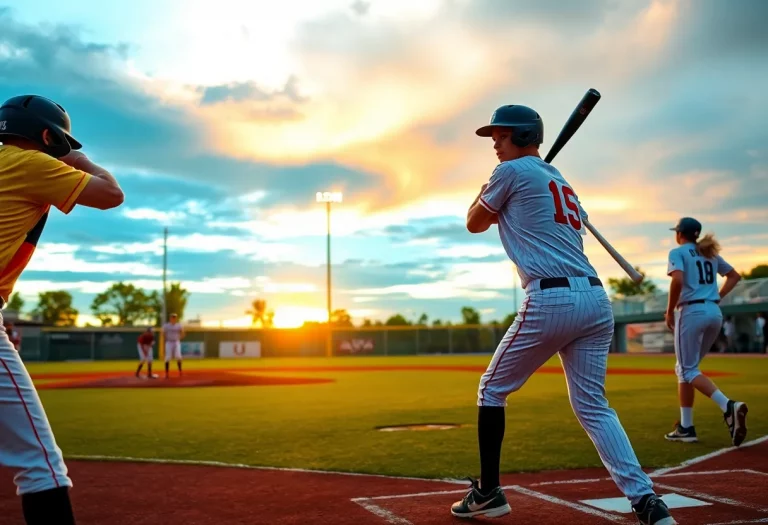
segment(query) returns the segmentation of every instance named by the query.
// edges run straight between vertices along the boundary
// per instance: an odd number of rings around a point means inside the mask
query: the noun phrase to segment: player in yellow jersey
[[[23,95],[9,99],[0,106],[0,245],[0,309],[7,302],[21,273],[31,259],[52,207],[68,215],[76,204],[104,210],[120,206],[125,198],[119,184],[109,172],[93,163],[79,150],[82,146],[71,134],[70,116],[60,105],[44,97],[32,95]],[[27,525],[57,524],[70,525],[76,523],[68,492],[72,483],[36,389],[20,357],[2,326],[2,317],[0,313],[0,452],[0,464],[15,471],[14,482],[21,500],[22,512]]]

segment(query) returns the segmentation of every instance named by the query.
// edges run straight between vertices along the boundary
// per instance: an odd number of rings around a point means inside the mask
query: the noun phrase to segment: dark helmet
[[[483,137],[490,137],[493,127],[504,127],[511,128],[512,132],[511,142],[519,147],[524,147],[535,144],[540,145],[543,141],[544,130],[543,127],[543,122],[539,114],[534,110],[526,106],[520,105],[504,105],[495,110],[491,117],[489,124],[480,128],[476,132],[477,135]]]
[[[671,231],[675,231],[680,233],[688,237],[694,238],[698,238],[699,235],[702,229],[702,226],[700,222],[694,218],[690,217],[684,217],[679,220],[677,224],[674,228],[670,228]]]
[[[34,141],[43,146],[43,152],[57,158],[65,156],[73,149],[78,150],[83,146],[71,134],[71,122],[69,116],[63,107],[55,102],[42,96],[32,95],[21,95],[9,99],[0,106],[0,142],[3,136],[15,136]],[[42,135],[45,129],[49,130],[52,144],[47,145],[43,142]]]

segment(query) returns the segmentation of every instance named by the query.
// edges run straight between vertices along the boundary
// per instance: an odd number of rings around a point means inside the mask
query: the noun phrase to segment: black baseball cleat
[[[748,410],[746,403],[729,400],[726,411],[724,414],[724,419],[730,433],[733,445],[737,447],[742,444],[747,434],[746,417]]]
[[[472,478],[468,478],[471,482],[471,488],[462,500],[454,503],[451,508],[451,515],[462,518],[470,518],[478,516],[495,517],[499,517],[507,514],[511,512],[511,508],[501,487],[496,487],[487,495],[483,495],[480,491],[479,482]]]
[[[666,505],[659,496],[653,494],[645,495],[638,505],[633,505],[633,510],[640,524],[645,525],[676,525],[677,523],[671,515]]]
[[[673,441],[689,443],[698,442],[695,426],[684,427],[678,422],[677,422],[673,431],[665,434],[665,438],[669,441]]]

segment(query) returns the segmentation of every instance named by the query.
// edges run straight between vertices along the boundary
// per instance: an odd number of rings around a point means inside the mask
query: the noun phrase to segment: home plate
[[[612,498],[581,500],[581,503],[588,505],[607,511],[625,513],[632,513],[631,502],[625,497]],[[672,493],[661,496],[663,501],[670,509],[696,507],[712,505],[711,503]]]

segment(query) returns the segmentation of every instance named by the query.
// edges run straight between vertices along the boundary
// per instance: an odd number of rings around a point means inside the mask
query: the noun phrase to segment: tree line
[[[121,281],[113,284],[106,290],[96,295],[90,305],[91,313],[105,326],[160,326],[162,322],[162,308],[161,293],[157,291],[148,292],[132,284]],[[54,326],[74,326],[80,313],[73,305],[72,295],[65,290],[39,292],[37,305],[28,313],[41,319],[44,324]],[[607,285],[616,298],[652,294],[658,291],[654,282],[644,280],[637,284],[627,277],[608,279]],[[361,327],[380,326],[451,326],[452,322],[439,319],[429,320],[427,313],[422,313],[418,319],[412,320],[397,312],[384,321],[379,320],[363,319]],[[178,282],[173,282],[166,292],[167,315],[173,312],[183,319],[190,292]],[[267,300],[259,298],[252,301],[249,309],[244,312],[251,317],[253,327],[271,328],[274,324],[274,310],[267,307]],[[461,325],[482,325],[480,313],[470,305],[461,308]],[[337,327],[354,327],[347,309],[335,309],[331,315],[331,325]],[[768,278],[768,264],[762,264],[740,274],[744,280]],[[7,308],[22,313],[25,302],[17,291],[10,297]],[[484,324],[509,327],[517,314],[513,312],[500,319],[494,319]],[[308,322],[304,325],[317,325],[326,323]],[[644,271],[635,267],[642,275],[646,275]]]
[[[91,313],[98,319],[102,326],[159,326],[163,323],[162,316],[163,306],[161,292],[155,291],[149,292],[132,284],[121,282],[114,283],[108,288],[94,297],[90,306]],[[80,312],[73,305],[73,296],[66,290],[38,292],[38,302],[28,313],[40,319],[43,324],[53,326],[75,326]],[[175,312],[182,319],[190,293],[177,282],[171,283],[165,294],[168,315]],[[22,313],[25,302],[17,291],[11,296],[7,308]]]

